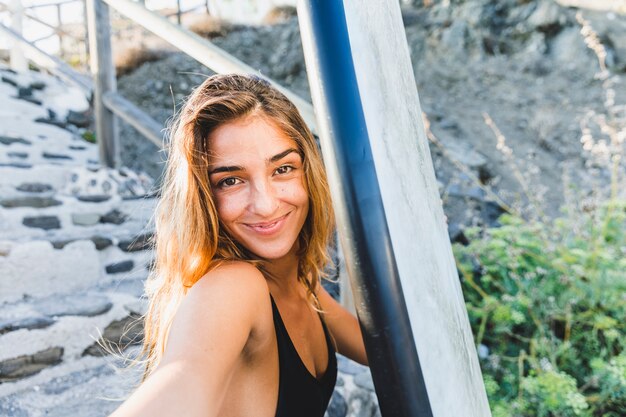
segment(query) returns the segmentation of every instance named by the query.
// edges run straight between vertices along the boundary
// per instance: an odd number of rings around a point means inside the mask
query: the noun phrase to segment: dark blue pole
[[[333,195],[334,205],[338,216],[340,236],[347,261],[357,310],[382,415],[386,417],[432,417],[432,412],[414,340],[393,251],[373,159],[352,57],[343,3],[338,0],[305,0],[300,5],[298,11],[310,83],[318,118],[318,126]]]

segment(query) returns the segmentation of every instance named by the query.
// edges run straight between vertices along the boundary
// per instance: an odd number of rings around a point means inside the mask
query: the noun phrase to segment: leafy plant
[[[481,360],[493,410],[502,410],[503,415],[552,417],[625,415],[626,407],[626,328],[626,202],[613,201],[594,210],[548,222],[528,222],[512,215],[501,216],[501,227],[484,231],[473,229],[468,231],[470,245],[454,247],[476,343],[484,345],[489,353]]]

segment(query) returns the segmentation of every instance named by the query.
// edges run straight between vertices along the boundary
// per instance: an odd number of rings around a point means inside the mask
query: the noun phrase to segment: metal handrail
[[[63,54],[63,38],[68,37],[78,41],[82,39],[62,29],[63,24],[62,22],[61,5],[78,2],[82,3],[86,0],[62,0],[43,4],[39,4],[28,6],[22,6],[22,16],[53,30],[53,32],[48,35],[46,35],[32,41],[32,43],[36,43],[54,36],[58,36],[60,45],[61,57]],[[56,12],[58,20],[56,25],[51,24],[27,12],[27,11],[44,7],[53,7],[56,6],[57,12]],[[8,5],[0,4],[0,12],[12,12]],[[88,54],[88,50],[85,51],[86,57]]]
[[[141,4],[127,0],[87,0],[94,9],[93,15],[89,20],[89,36],[94,54],[91,67],[94,78],[93,82],[60,60],[45,53],[13,30],[0,24],[0,31],[17,40],[34,61],[54,74],[78,86],[89,98],[93,94],[96,131],[100,144],[100,162],[111,167],[119,164],[117,130],[114,115],[125,121],[135,128],[145,137],[158,146],[162,146],[162,126],[143,111],[116,92],[115,71],[111,55],[110,40],[110,25],[107,5],[126,17],[163,39],[217,73],[252,73],[266,80],[291,100],[299,110],[303,118],[315,134],[317,129],[312,105],[305,100],[205,39],[170,22],[167,18],[147,9]],[[60,4],[73,2],[78,0],[68,0]]]
[[[59,0],[59,1],[41,4],[37,4],[28,6],[24,6],[24,9],[33,9],[38,8],[55,6],[72,3],[78,2],[82,2],[84,0]]]
[[[89,97],[93,89],[93,84],[90,78],[76,71],[60,59],[50,55],[40,49],[31,42],[24,38],[12,29],[0,23],[0,32],[8,36],[19,43],[22,48],[28,53],[31,59],[39,65],[47,69],[53,74],[78,87]]]

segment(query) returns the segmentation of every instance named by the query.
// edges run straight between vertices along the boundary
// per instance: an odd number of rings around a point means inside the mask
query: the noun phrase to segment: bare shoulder
[[[263,275],[256,267],[249,263],[240,261],[233,261],[223,263],[206,274],[189,290],[188,294],[192,299],[199,296],[203,299],[207,296],[214,297],[216,293],[222,296],[235,297],[239,299],[241,297],[261,297],[269,293],[267,283]]]
[[[165,356],[189,355],[190,344],[205,350],[214,344],[216,340],[233,340],[232,348],[241,351],[250,335],[260,325],[266,309],[271,308],[267,283],[260,271],[252,265],[244,262],[226,262],[206,274],[189,290],[179,306],[171,328]],[[201,357],[205,352],[199,351]]]
[[[232,376],[243,357],[244,350],[259,319],[264,298],[270,303],[266,281],[260,272],[252,266],[242,263],[230,263],[219,266],[198,281],[187,293],[178,307],[170,329],[162,359],[154,371],[114,415],[118,417],[137,416],[166,416],[179,415],[183,409],[185,416],[216,416],[224,399]]]

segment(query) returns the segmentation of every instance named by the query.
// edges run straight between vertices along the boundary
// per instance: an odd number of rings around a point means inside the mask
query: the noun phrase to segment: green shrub
[[[96,143],[96,140],[95,133],[91,131],[87,130],[81,134],[81,137],[86,141],[92,143]]]
[[[471,243],[467,246],[455,245],[454,250],[460,272],[468,311],[476,342],[485,345],[489,352],[481,360],[486,387],[494,415],[554,417],[585,416],[609,417],[626,415],[626,222],[626,202],[613,199],[609,203],[551,221],[530,222],[511,215],[501,216],[501,227],[482,231],[473,228],[467,232]]]

